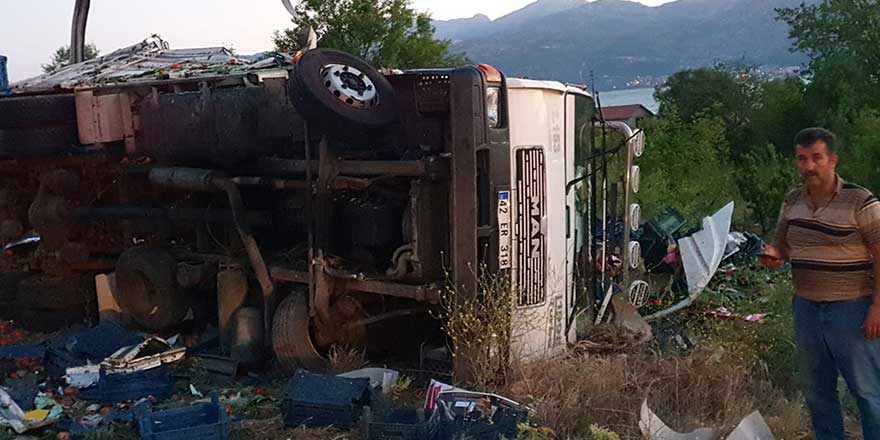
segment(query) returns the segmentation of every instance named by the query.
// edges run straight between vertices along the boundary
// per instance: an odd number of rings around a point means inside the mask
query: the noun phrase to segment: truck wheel
[[[23,96],[4,98],[0,99],[0,129],[11,129],[34,128],[50,125],[72,125],[76,123],[75,99],[73,94],[66,94],[62,95]]]
[[[26,129],[0,129],[0,156],[14,157],[15,158],[44,156],[61,153],[77,142],[78,136],[77,127],[73,124],[47,127]]]
[[[176,285],[176,260],[165,250],[151,247],[141,246],[128,249],[119,258],[116,265],[116,275],[117,287],[112,294],[123,312],[130,315],[135,321],[146,329],[156,331],[165,329],[183,322],[189,305]]]
[[[301,368],[318,373],[326,371],[329,367],[328,361],[319,354],[312,342],[309,321],[309,310],[305,295],[295,292],[282,301],[277,308],[273,318],[272,335],[272,343],[273,351],[281,369],[287,374],[292,374]]]
[[[335,135],[345,137],[352,141],[362,140],[361,135],[386,127],[397,120],[398,112],[394,89],[385,77],[364,61],[342,52],[326,49],[317,49],[305,53],[296,65],[290,83],[290,93],[291,99],[298,112],[308,121],[321,127],[331,136]]]

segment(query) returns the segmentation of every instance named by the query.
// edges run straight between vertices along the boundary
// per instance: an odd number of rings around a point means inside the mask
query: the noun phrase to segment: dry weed
[[[302,427],[296,428],[286,428],[279,416],[271,419],[247,420],[236,423],[233,427],[230,436],[230,440],[358,440],[361,436],[356,432],[342,432],[331,428],[311,429]]]
[[[638,416],[641,403],[646,397],[654,411],[675,430],[686,431],[705,426],[722,427],[729,432],[744,417],[755,410],[774,415],[771,421],[780,438],[800,438],[808,425],[806,414],[800,406],[789,403],[774,391],[767,381],[738,366],[720,361],[720,357],[710,353],[698,352],[688,357],[661,357],[651,353],[604,356],[572,353],[522,366],[518,369],[519,377],[510,387],[510,397],[532,404],[538,410],[533,420],[541,425],[553,427],[562,439],[588,435],[591,423],[612,430],[623,439],[642,438],[638,428]]]
[[[329,366],[328,374],[340,374],[359,369],[367,365],[365,353],[362,349],[333,346],[328,354]]]

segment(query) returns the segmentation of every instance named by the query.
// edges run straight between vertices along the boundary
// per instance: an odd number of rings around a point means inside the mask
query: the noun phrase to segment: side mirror
[[[635,157],[640,157],[643,155],[645,146],[646,139],[645,134],[643,130],[639,129],[628,141],[628,147]]]

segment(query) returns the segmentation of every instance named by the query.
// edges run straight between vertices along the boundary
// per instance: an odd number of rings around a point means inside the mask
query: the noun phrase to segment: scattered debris
[[[111,373],[128,373],[147,370],[179,361],[185,356],[186,348],[174,348],[166,340],[156,337],[151,337],[138,345],[122,348],[102,362],[101,366]]]
[[[399,371],[383,368],[365,368],[341,374],[337,376],[354,379],[359,378],[365,378],[369,379],[371,388],[376,389],[381,389],[382,393],[387,395],[391,392],[400,375]]]
[[[681,239],[678,242],[688,286],[689,295],[682,301],[675,305],[646,317],[649,321],[669,315],[690,306],[708,284],[720,265],[726,246],[735,203],[731,202],[712,216],[703,219],[703,229],[692,235]]]
[[[470,438],[489,439],[518,438],[518,426],[528,421],[529,409],[522,405],[509,399],[495,394],[481,393],[462,390],[449,390],[440,392],[435,402],[436,406],[428,423],[436,438],[443,439]]]
[[[642,402],[639,426],[644,437],[648,440],[712,440],[718,438],[718,430],[711,428],[701,428],[688,433],[678,433],[669,428],[649,407],[646,399]],[[743,420],[726,439],[731,440],[771,440],[775,438],[760,413],[755,411]]]
[[[701,428],[689,433],[679,433],[674,431],[665,424],[649,407],[646,399],[642,402],[639,426],[644,437],[648,440],[714,440],[716,437],[716,430],[709,428]]]
[[[16,433],[21,434],[28,431],[51,425],[57,420],[61,413],[59,410],[55,410],[54,406],[49,411],[37,404],[38,409],[25,413],[6,392],[0,389],[0,426],[7,426],[12,428]]]
[[[741,319],[748,322],[754,322],[759,323],[764,321],[770,314],[764,313],[757,313],[753,314],[743,315],[733,312],[729,310],[725,307],[720,307],[713,311],[709,312],[710,315],[721,318],[732,319]]]

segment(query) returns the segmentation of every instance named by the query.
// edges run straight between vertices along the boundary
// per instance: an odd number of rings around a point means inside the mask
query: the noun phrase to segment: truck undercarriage
[[[116,302],[141,326],[152,331],[172,328],[181,322],[203,292],[216,289],[221,328],[237,308],[254,304],[262,308],[265,334],[283,368],[291,372],[301,364],[319,370],[325,359],[318,354],[335,345],[367,347],[367,326],[416,316],[425,324],[427,307],[438,302],[448,276],[463,289],[473,289],[473,274],[458,268],[476,265],[476,135],[473,115],[485,114],[483,102],[471,99],[472,87],[485,88],[485,77],[475,68],[421,71],[385,77],[352,56],[321,50],[306,53],[293,70],[254,71],[247,74],[131,82],[76,89],[74,94],[20,95],[0,101],[3,167],[0,202],[5,272],[29,272],[56,282],[116,270]],[[51,100],[57,122],[34,102]],[[31,148],[40,135],[54,136],[41,149]],[[31,108],[36,118],[6,118]],[[49,121],[68,131],[54,134]]]

